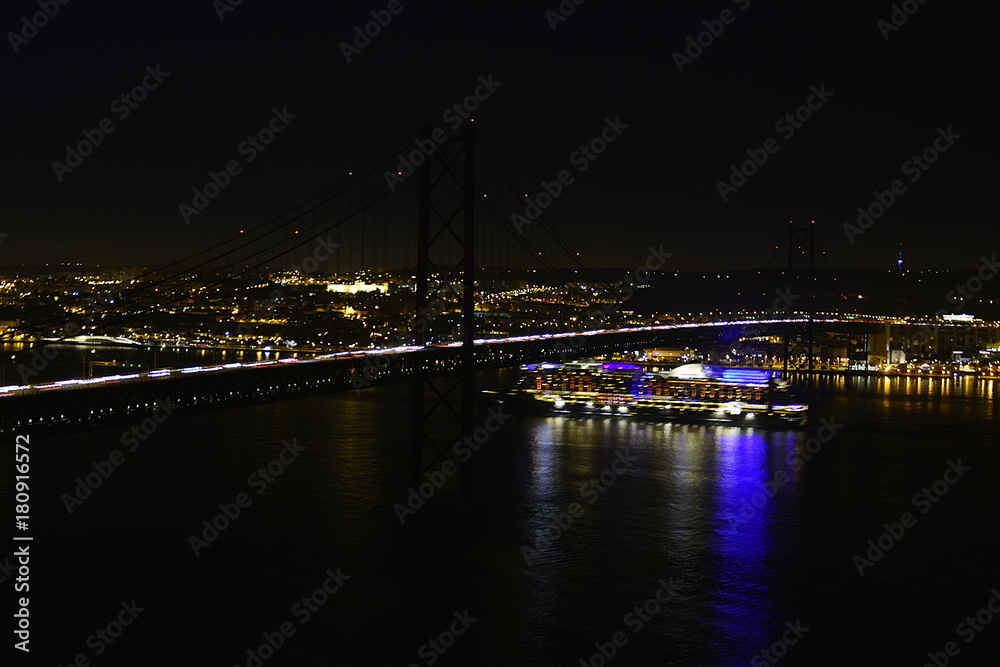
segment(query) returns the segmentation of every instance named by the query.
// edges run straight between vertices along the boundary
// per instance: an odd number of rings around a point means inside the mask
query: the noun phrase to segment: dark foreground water
[[[81,654],[94,665],[581,665],[905,665],[942,664],[997,665],[1000,618],[988,609],[992,589],[1000,589],[998,385],[958,380],[852,379],[821,382],[813,414],[835,424],[835,430],[782,431],[561,417],[511,419],[476,454],[478,504],[463,511],[450,484],[402,526],[392,505],[405,500],[409,387],[399,386],[168,419],[133,451],[121,442],[123,426],[70,435],[31,434],[31,660],[5,645],[3,664],[70,665]],[[125,461],[69,515],[66,495],[116,448]],[[195,555],[189,538],[243,492],[250,503]],[[4,525],[12,525],[13,443],[5,443],[0,497]],[[291,440],[302,448],[270,482],[250,475],[276,458]],[[880,537],[885,551],[867,565],[858,560]],[[5,573],[4,600],[16,575]],[[888,523],[899,537],[884,536]]]

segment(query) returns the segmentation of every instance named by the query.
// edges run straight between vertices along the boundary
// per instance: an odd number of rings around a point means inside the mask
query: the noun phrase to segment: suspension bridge
[[[794,313],[773,313],[767,317],[631,326],[618,310],[644,276],[669,269],[660,255],[613,285],[601,277],[542,214],[562,191],[549,186],[532,199],[470,123],[451,137],[426,127],[386,150],[368,164],[342,175],[328,189],[268,220],[226,232],[204,250],[63,303],[23,312],[20,324],[4,336],[65,339],[83,334],[148,338],[173,313],[185,313],[206,302],[220,313],[233,313],[233,340],[254,346],[259,324],[250,316],[261,293],[267,293],[275,310],[292,312],[293,282],[301,293],[335,282],[344,291],[369,287],[343,282],[341,277],[382,274],[395,270],[400,278],[383,312],[368,311],[369,346],[365,349],[337,349],[336,333],[317,334],[317,345],[331,351],[300,358],[158,370],[99,378],[75,378],[0,387],[0,431],[53,427],[71,428],[135,419],[166,403],[193,411],[406,381],[413,383],[411,477],[418,480],[428,459],[437,459],[455,437],[432,435],[426,424],[443,418],[458,426],[458,436],[472,433],[476,402],[475,371],[555,358],[563,359],[670,345],[695,345],[750,336],[781,336],[786,364],[801,358],[811,371],[814,328],[820,321],[826,330],[865,334],[884,326],[879,318],[816,319],[813,306],[815,227],[791,225],[787,233],[787,285],[804,297]],[[546,278],[561,291],[558,300],[542,311],[549,324],[533,322],[534,332],[477,333],[477,321],[488,318],[487,302],[510,287],[498,280],[477,279],[511,266]],[[471,488],[471,467],[462,472],[463,488]],[[313,320],[340,319],[340,314],[319,312]]]

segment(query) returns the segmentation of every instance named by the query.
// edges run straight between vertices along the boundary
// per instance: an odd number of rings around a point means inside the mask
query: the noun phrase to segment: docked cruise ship
[[[808,406],[796,400],[787,383],[780,378],[776,370],[723,368],[706,364],[686,364],[668,371],[649,372],[634,363],[581,361],[577,362],[523,365],[516,388],[507,392],[493,394],[495,399],[510,404],[516,409],[550,412],[601,415],[631,415],[681,421],[711,421],[747,425],[801,426],[806,423]]]

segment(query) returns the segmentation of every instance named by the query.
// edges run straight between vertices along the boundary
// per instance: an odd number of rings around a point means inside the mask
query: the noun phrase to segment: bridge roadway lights
[[[157,398],[172,400],[187,411],[212,409],[292,398],[298,396],[351,390],[351,374],[364,366],[360,357],[175,376],[111,385],[91,385],[81,388],[27,393],[0,397],[0,432],[14,432],[27,426],[44,427],[80,428],[90,424],[128,421],[145,414]],[[556,338],[477,345],[474,360],[476,370],[508,367],[555,358],[570,351],[572,357],[592,356],[618,351],[700,340],[706,334],[693,329],[674,329],[654,332],[609,333],[574,337],[577,344],[568,345],[565,339]],[[458,365],[458,348],[429,348],[399,355],[393,364],[373,378],[370,386],[395,383],[419,376],[442,375],[454,371]],[[853,321],[825,326],[844,332],[862,331],[865,325]],[[781,330],[779,325],[768,325],[770,331]],[[866,325],[881,331],[881,324]]]

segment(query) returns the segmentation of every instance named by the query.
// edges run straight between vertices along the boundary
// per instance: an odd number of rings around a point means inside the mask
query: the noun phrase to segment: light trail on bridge
[[[154,370],[147,373],[136,373],[96,378],[63,380],[42,384],[0,386],[0,397],[45,391],[57,391],[74,390],[103,385],[151,380],[161,380],[191,374],[252,369],[291,363],[314,363],[358,357],[388,355],[394,356],[443,348],[457,348],[463,346],[460,341],[422,346],[399,346],[366,350],[356,350],[320,355],[307,359],[290,358],[242,363]],[[732,326],[761,326],[781,324],[800,324],[806,322],[808,318],[774,318],[762,320],[732,320],[713,322],[693,322],[612,329],[598,329],[576,332],[547,333],[503,338],[487,338],[474,340],[475,345],[490,346],[600,335],[714,328]],[[849,319],[826,318],[812,320],[816,323],[855,324],[868,324],[905,323],[892,318],[874,317],[861,318],[854,316]]]

